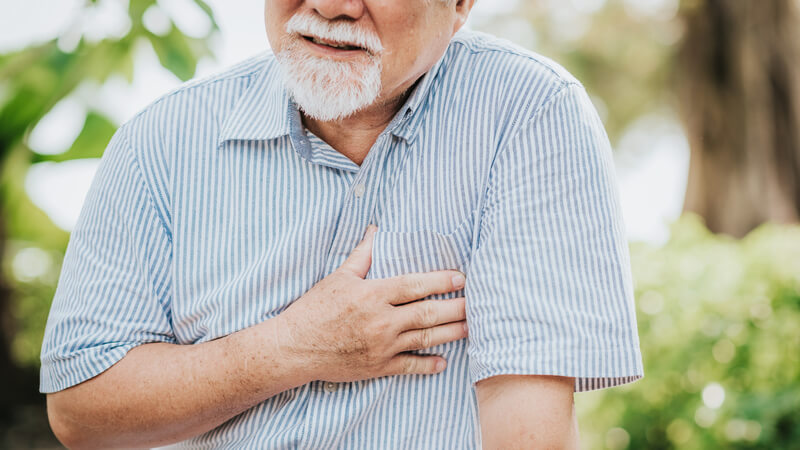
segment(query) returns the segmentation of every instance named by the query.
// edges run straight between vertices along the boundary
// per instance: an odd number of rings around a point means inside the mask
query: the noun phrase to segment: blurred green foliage
[[[180,29],[156,0],[130,0],[123,2],[84,0],[76,9],[70,26],[53,39],[0,55],[0,264],[0,372],[3,389],[0,394],[0,448],[50,448],[57,444],[47,424],[44,399],[38,392],[39,355],[44,329],[69,234],[54,224],[29,198],[25,188],[26,175],[32,164],[66,164],[70,161],[100,157],[118,124],[101,112],[90,109],[82,119],[83,127],[74,142],[64,142],[66,151],[54,155],[37,153],[27,144],[30,133],[53,108],[68,97],[84,100],[72,95],[84,85],[99,86],[116,76],[132,82],[135,56],[141,49],[151,47],[164,67],[183,81],[193,77],[199,60],[212,54],[209,45],[210,38],[218,29],[211,10],[203,0],[191,1],[208,20],[209,26],[203,35],[189,36]],[[93,13],[109,6],[120,7],[121,27],[101,36],[96,31],[98,23],[89,23]],[[145,18],[148,12],[165,19],[159,29],[148,29]]]
[[[739,242],[710,234],[696,217],[687,215],[674,225],[671,240],[663,247],[635,244],[631,247],[645,379],[623,387],[576,395],[584,449],[634,449],[797,448],[800,437],[800,265],[800,227],[763,226]],[[129,0],[130,29],[125,35],[92,42],[81,39],[74,48],[65,49],[55,40],[0,57],[0,197],[6,229],[3,271],[15,295],[10,310],[15,327],[11,348],[19,364],[37,367],[44,327],[68,236],[28,200],[23,185],[30,164],[99,157],[117,125],[97,111],[89,111],[80,135],[64,154],[37,155],[24,142],[28,133],[51,108],[88,79],[100,84],[114,74],[132,78],[135,43],[149,42],[162,64],[183,80],[193,76],[198,59],[209,54],[206,37],[188,37],[173,25],[166,33],[155,34],[143,26],[142,17],[149,7],[157,7],[156,0]],[[600,10],[588,12],[570,25],[557,17],[567,7],[560,2],[520,2],[520,9],[479,25],[480,29],[507,36],[546,55],[554,56],[587,85],[599,105],[612,140],[641,115],[657,112],[674,103],[669,85],[675,44],[681,37],[681,23],[675,14],[638,15],[631,10],[632,1],[608,0]],[[199,0],[195,2],[214,21],[208,6]]]
[[[676,99],[671,88],[674,76],[674,60],[678,43],[683,35],[683,26],[678,8],[679,0],[669,1],[613,0],[535,1],[521,0],[513,10],[476,24],[479,29],[503,37],[555,59],[573,74],[585,85],[600,113],[612,142],[621,137],[627,127],[636,120],[648,114],[675,115]]]
[[[636,243],[631,248],[637,304],[637,315],[646,376],[640,381],[618,388],[576,395],[585,449],[637,449],[797,449],[800,442],[800,246],[800,227],[764,225],[739,241],[709,233],[697,216],[687,214],[673,226],[670,241],[661,248]]]
[[[181,80],[187,80],[194,76],[199,59],[212,55],[208,39],[218,28],[210,8],[203,0],[192,1],[210,20],[211,26],[206,36],[194,37],[186,35],[172,22],[163,30],[153,31],[146,27],[144,17],[149,10],[161,8],[156,0],[129,0],[127,14],[131,24],[123,34],[99,39],[88,39],[81,35],[81,19],[99,5],[97,0],[87,0],[77,14],[74,26],[52,40],[5,54],[0,54],[0,209],[3,213],[0,229],[5,248],[2,257],[3,277],[11,289],[11,299],[1,299],[10,304],[10,317],[2,317],[4,331],[12,334],[11,350],[17,364],[24,366],[36,366],[45,322],[58,276],[50,271],[63,257],[69,234],[55,225],[28,197],[24,187],[28,168],[33,164],[45,162],[56,163],[79,159],[99,158],[118,125],[99,111],[88,111],[81,131],[65,152],[56,154],[39,154],[28,146],[27,138],[38,123],[53,107],[85,83],[102,84],[114,75],[132,82],[135,54],[141,43],[150,44],[161,64]],[[29,257],[18,257],[20,250]],[[6,315],[5,306],[0,311]]]
[[[800,438],[800,262],[800,226],[763,225],[740,241],[709,233],[698,217],[688,214],[672,226],[672,239],[662,247],[632,243],[631,252],[635,283],[637,314],[645,371],[643,380],[616,388],[577,394],[583,449],[796,449]],[[35,252],[22,258],[45,258],[52,263],[48,271],[25,281],[16,281],[20,299],[13,314],[22,326],[14,341],[14,352],[28,364],[37,365],[43,330],[59,269],[60,253],[41,254]],[[11,253],[30,252],[30,248],[17,247]]]

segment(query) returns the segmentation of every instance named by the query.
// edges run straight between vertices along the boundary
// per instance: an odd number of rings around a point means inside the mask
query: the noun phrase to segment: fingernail
[[[465,279],[464,275],[459,273],[453,276],[452,279],[453,286],[458,289],[462,288],[465,284]]]
[[[466,321],[464,321],[463,326],[464,332],[467,333],[468,333],[469,329],[468,331],[468,325]]]
[[[435,370],[438,372],[444,371],[446,364],[444,360],[440,360],[436,363]]]

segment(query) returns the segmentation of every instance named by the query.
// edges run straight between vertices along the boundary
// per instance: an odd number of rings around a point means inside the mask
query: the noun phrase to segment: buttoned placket
[[[375,212],[378,200],[375,193],[382,182],[383,175],[381,171],[387,153],[390,149],[392,136],[388,133],[382,133],[364,160],[350,183],[350,188],[343,202],[334,238],[330,249],[326,266],[326,273],[332,272],[346,259],[350,252],[360,241],[369,224],[379,225]]]
[[[363,196],[366,188],[364,183],[362,182],[363,183],[358,183],[355,187],[353,192],[355,196],[355,197],[360,198]]]
[[[376,207],[377,197],[373,195],[381,182],[385,158],[390,150],[393,138],[390,133],[386,132],[381,134],[360,166],[357,170],[342,170],[341,176],[351,178],[347,192],[342,204],[326,266],[326,273],[330,273],[341,265],[352,250],[360,241],[367,226],[371,223],[377,224],[374,215]],[[318,389],[328,395],[343,394],[354,388],[354,383],[339,383],[322,380],[317,383]]]
[[[402,139],[393,133],[399,124],[403,124],[411,118],[407,109],[394,120],[378,138],[360,166],[352,165],[340,160],[336,167],[341,177],[346,177],[349,187],[345,192],[326,262],[325,273],[331,273],[342,264],[362,238],[369,224],[379,225],[380,217],[375,216],[382,210],[380,203],[385,195],[386,183],[394,177],[386,175],[395,172],[398,156],[395,151],[407,152],[406,146],[399,143]],[[311,384],[311,390],[322,395],[306,412],[307,433],[312,434],[329,432],[329,430],[315,429],[313,418],[321,415],[336,416],[339,415],[323,411],[328,408],[339,409],[363,388],[365,381],[347,382],[335,382],[327,380],[320,380]],[[324,164],[331,158],[321,158],[317,160]],[[331,427],[344,426],[330,423]],[[330,147],[324,151],[335,151]],[[326,145],[319,142],[315,140],[318,145]],[[331,397],[330,401],[322,400]]]

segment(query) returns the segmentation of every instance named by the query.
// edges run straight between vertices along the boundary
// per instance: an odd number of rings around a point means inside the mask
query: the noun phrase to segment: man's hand
[[[408,350],[425,348],[464,337],[465,299],[431,300],[405,305],[410,301],[433,294],[460,289],[451,279],[456,270],[407,275],[383,280],[363,280],[371,262],[372,232],[368,234],[340,268],[321,281],[279,315],[221,338],[193,345],[150,343],[139,345],[111,367],[93,378],[59,392],[47,395],[49,422],[60,441],[70,448],[154,447],[174,443],[208,431],[266,399],[315,379],[334,381],[356,380],[401,373],[436,373],[435,364],[442,357],[398,354]]]
[[[386,279],[364,280],[371,264],[372,243],[377,226],[369,227],[363,239],[338,269],[322,280],[278,316],[280,352],[308,365],[310,379],[344,382],[397,374],[431,374],[441,372],[446,365],[442,357],[414,355],[403,352],[422,349],[467,337],[466,327],[465,298],[415,301],[433,294],[445,293],[463,288],[464,282],[463,274],[453,270],[408,274]]]

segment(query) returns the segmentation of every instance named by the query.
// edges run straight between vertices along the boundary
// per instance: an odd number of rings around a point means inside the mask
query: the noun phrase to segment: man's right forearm
[[[144,344],[133,349],[122,359],[103,373],[78,385],[47,396],[49,421],[57,437],[70,448],[150,447],[165,445],[187,439],[210,430],[270,397],[313,380],[307,369],[308,365],[281,351],[280,321],[275,318],[216,340],[194,345],[179,345],[160,343]]]

